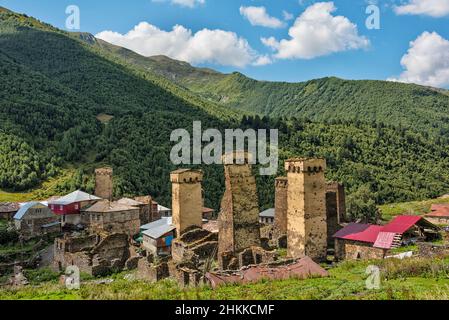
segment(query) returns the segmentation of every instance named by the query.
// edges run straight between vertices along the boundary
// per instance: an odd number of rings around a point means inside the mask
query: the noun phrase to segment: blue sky
[[[335,76],[347,79],[393,79],[449,88],[449,36],[449,0],[336,0],[332,1],[290,0],[136,0],[129,1],[107,0],[0,0],[0,5],[15,11],[28,14],[62,29],[66,29],[66,6],[77,5],[80,10],[80,29],[144,54],[165,54],[191,62],[198,66],[207,66],[225,72],[239,71],[256,79],[294,82],[329,76]],[[380,29],[368,30],[364,24],[368,16],[364,11],[371,2],[380,8]],[[133,41],[125,35],[142,22],[147,22],[140,28],[138,40]],[[426,8],[426,3],[437,1],[439,7]],[[323,20],[314,21],[316,13],[324,14]],[[292,15],[293,19],[284,20],[284,11]],[[171,32],[175,25],[183,26],[177,33]],[[265,11],[265,20],[260,18],[261,6]],[[271,39],[271,45],[261,42],[262,38]],[[322,29],[317,34],[309,34],[317,27]],[[251,15],[251,6],[259,9]],[[332,34],[341,28],[342,34]],[[289,31],[297,36],[289,35]]]

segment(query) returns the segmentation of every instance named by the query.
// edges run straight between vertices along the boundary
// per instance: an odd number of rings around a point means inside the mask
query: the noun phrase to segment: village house
[[[14,216],[20,208],[20,205],[17,203],[11,202],[8,202],[4,203],[0,203],[0,219],[11,220],[12,220]]]
[[[203,220],[214,220],[215,218],[215,210],[210,208],[204,207],[203,206],[202,213]]]
[[[259,222],[263,224],[274,224],[275,216],[275,210],[274,208],[270,208],[259,213]]]
[[[139,234],[140,220],[139,213],[139,208],[132,206],[125,205],[115,202],[111,202],[107,200],[97,202],[88,208],[82,210],[82,218],[83,224],[87,225],[89,230],[94,233],[99,233],[103,232],[112,233],[123,233],[132,236]]]
[[[142,226],[140,228],[142,236],[142,245],[145,250],[150,253],[156,256],[170,255],[171,251],[172,242],[176,234],[175,227],[172,223],[172,217],[162,217],[161,219]]]
[[[431,212],[425,215],[425,218],[430,222],[437,225],[442,225],[446,226],[449,225],[449,204],[433,204],[431,207]]]
[[[389,250],[420,241],[428,241],[433,240],[438,237],[438,228],[434,225],[422,217],[418,216],[399,216],[394,218],[391,222],[383,226],[357,223],[351,223],[339,231],[334,235],[335,241],[335,255],[338,260],[351,259],[381,259],[385,257]]]
[[[48,201],[48,205],[54,214],[60,217],[62,227],[69,225],[75,226],[82,223],[81,218],[81,210],[86,207],[102,199],[79,190],[77,190],[65,196],[61,197],[57,199],[53,199]]]
[[[134,200],[145,204],[144,211],[141,215],[141,224],[146,224],[155,221],[159,220],[161,218],[161,214],[164,214],[164,216],[171,216],[171,210],[167,208],[161,206],[150,196],[138,196],[140,197],[135,197],[133,198]],[[166,209],[169,213],[164,212],[163,213],[162,208]]]
[[[21,207],[14,216],[14,220],[16,229],[24,239],[28,239],[48,234],[60,232],[60,224],[59,217],[54,214],[46,205],[38,202],[29,202],[22,205]]]

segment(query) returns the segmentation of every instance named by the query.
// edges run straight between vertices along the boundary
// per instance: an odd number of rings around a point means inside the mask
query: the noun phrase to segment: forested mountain
[[[171,131],[178,128],[191,129],[193,120],[201,120],[204,128],[276,128],[280,130],[281,160],[291,156],[325,156],[328,160],[328,177],[345,183],[350,193],[365,188],[378,203],[419,199],[446,193],[449,188],[448,138],[444,131],[448,96],[423,87],[381,82],[351,82],[334,79],[323,79],[301,84],[277,84],[253,81],[239,74],[224,75],[209,69],[200,69],[163,57],[144,58],[128,50],[110,45],[87,34],[70,34],[26,16],[0,8],[0,188],[19,191],[39,187],[39,183],[58,174],[68,165],[79,169],[73,180],[60,186],[61,193],[79,187],[92,191],[93,168],[105,164],[114,166],[115,196],[151,194],[164,205],[170,205],[170,191],[169,172],[176,168],[169,160]],[[217,209],[223,192],[223,171],[221,166],[202,166],[205,172],[206,205]],[[274,177],[257,177],[261,208],[273,205]],[[273,111],[286,107],[288,93],[302,103],[304,111],[291,113]],[[271,116],[243,115],[243,104],[251,111],[267,111]],[[212,87],[209,99],[195,93],[200,88]],[[114,116],[108,123],[102,123],[96,118],[100,113]],[[214,92],[213,86],[225,88],[228,93],[239,92],[233,96]],[[260,110],[254,106],[265,99],[265,106]],[[230,110],[230,104],[241,111]],[[279,174],[283,174],[281,161]]]
[[[187,63],[174,60],[163,56],[143,57],[129,50],[117,47],[100,40],[96,40],[97,45],[120,56],[129,62],[141,68],[152,71],[193,91],[212,101],[217,102],[225,106],[244,111],[272,117],[304,117],[318,121],[326,120],[361,121],[399,125],[437,134],[444,134],[449,133],[449,95],[447,90],[424,87],[417,85],[374,80],[354,81],[344,80],[332,77],[297,83],[258,81],[249,78],[240,73],[224,74],[208,69],[193,67]]]

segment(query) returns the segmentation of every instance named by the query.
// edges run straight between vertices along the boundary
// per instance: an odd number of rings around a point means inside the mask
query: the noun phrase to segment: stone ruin
[[[106,200],[112,201],[113,195],[113,169],[110,167],[103,168],[97,168],[95,171],[95,194],[96,196]]]
[[[54,246],[54,255],[53,268],[58,271],[63,271],[69,266],[73,265],[78,267],[80,271],[94,276],[106,274],[113,271],[123,270],[124,268],[132,269],[137,266],[136,254],[132,246],[130,246],[129,239],[126,234],[116,234],[104,235],[94,234],[86,235],[81,234],[77,236],[73,235],[66,235],[62,238],[56,239]]]
[[[225,183],[225,192],[221,204],[221,211],[219,217],[218,262],[221,270],[231,269],[235,270],[250,264],[274,261],[277,257],[275,252],[265,251],[261,246],[258,198],[255,178],[253,174],[248,153],[234,153],[231,160],[229,154],[224,156]],[[239,157],[243,157],[243,161],[238,161]]]

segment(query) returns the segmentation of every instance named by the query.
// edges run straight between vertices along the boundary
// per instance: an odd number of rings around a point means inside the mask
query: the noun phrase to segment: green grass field
[[[92,280],[83,282],[79,290],[68,290],[58,283],[57,279],[19,289],[0,289],[0,299],[21,299],[58,300],[62,299],[113,300],[149,300],[153,299],[160,300],[178,299],[183,300],[234,300],[238,299],[249,300],[263,300],[267,299],[280,300],[320,300],[324,299],[341,300],[345,299],[355,300],[418,299],[449,299],[449,258],[437,258],[431,259],[415,258],[404,260],[389,259],[381,261],[365,261],[345,262],[329,269],[330,277],[303,280],[293,279],[282,281],[264,281],[253,284],[224,286],[214,290],[206,286],[195,288],[182,289],[172,280],[166,280],[156,283],[152,283],[136,280],[130,280],[126,273],[120,273],[110,277],[115,281],[107,284],[99,284]],[[367,288],[365,282],[368,276],[365,272],[368,265],[378,265],[381,270],[381,287],[377,290],[371,290]],[[44,274],[43,279],[53,276]]]
[[[430,212],[431,204],[449,204],[449,198],[438,198],[436,199],[432,199],[428,200],[418,201],[399,203],[389,204],[383,205],[379,207],[382,213],[382,220],[388,221],[395,217],[395,216],[404,214],[407,215],[422,215]]]

